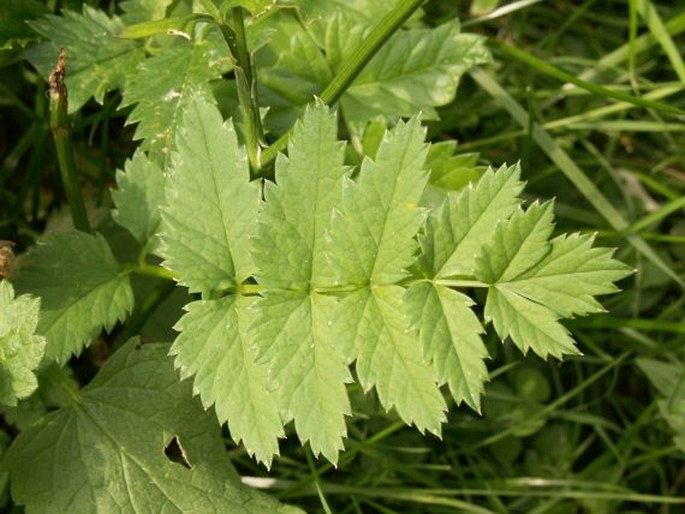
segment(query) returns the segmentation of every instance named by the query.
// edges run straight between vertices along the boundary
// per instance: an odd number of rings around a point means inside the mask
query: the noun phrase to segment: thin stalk
[[[175,282],[163,281],[147,296],[138,310],[133,315],[122,331],[118,334],[111,346],[113,351],[120,347],[133,336],[140,333],[142,329],[151,316],[164,301],[174,290],[176,286]]]
[[[49,106],[50,110],[50,125],[55,143],[61,176],[75,228],[81,231],[90,232],[90,227],[81,191],[78,185],[71,138],[71,129],[67,113],[68,105],[67,89],[64,82],[65,76],[65,49],[61,48],[56,66],[49,78],[50,92]]]
[[[397,6],[393,9],[378,23],[356,51],[351,53],[341,66],[340,70],[320,95],[321,100],[327,105],[333,105],[348,88],[367,64],[383,45],[422,4],[424,0],[400,0]],[[261,162],[262,166],[269,164],[276,158],[277,154],[285,149],[289,139],[290,131],[288,131],[263,152]]]
[[[219,26],[228,47],[233,64],[239,103],[245,126],[246,147],[252,172],[257,175],[261,169],[262,165],[260,161],[262,144],[264,140],[259,110],[257,95],[256,72],[247,45],[243,12],[241,7],[235,7],[231,9],[232,15],[232,27],[221,21]]]

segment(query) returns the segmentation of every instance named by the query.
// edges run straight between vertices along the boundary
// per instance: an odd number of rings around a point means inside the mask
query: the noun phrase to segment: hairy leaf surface
[[[221,512],[252,513],[277,512],[299,512],[243,485],[226,455],[220,431],[211,415],[205,412],[192,396],[190,382],[178,382],[170,359],[166,357],[168,344],[151,344],[139,346],[132,340],[115,354],[86,388],[74,395],[72,404],[49,415],[41,423],[22,432],[9,450],[6,461],[12,475],[13,498],[32,512]]]
[[[47,338],[46,358],[63,365],[72,355],[79,353],[102,329],[110,330],[116,322],[123,320],[132,309],[134,300],[128,276],[120,267],[104,238],[98,234],[94,236],[81,232],[56,233],[27,254],[18,271],[15,283],[18,292],[30,292],[41,298],[41,311],[37,331]]]
[[[66,9],[61,16],[50,15],[28,23],[40,35],[45,37],[47,41],[32,46],[26,50],[26,56],[42,75],[46,81],[55,65],[61,46],[66,49],[66,83],[69,95],[69,112],[76,112],[92,95],[98,103],[102,103],[105,93],[111,90],[122,87],[127,76],[144,57],[143,48],[136,42],[115,38],[116,34],[124,28],[121,20],[115,16],[110,18],[103,12],[84,5],[82,15]]]
[[[45,353],[46,342],[44,337],[35,333],[38,322],[40,299],[24,295],[15,298],[14,289],[8,280],[1,280],[0,285],[0,350],[0,403],[14,407],[19,399],[28,397],[38,386],[37,379],[34,373]]]

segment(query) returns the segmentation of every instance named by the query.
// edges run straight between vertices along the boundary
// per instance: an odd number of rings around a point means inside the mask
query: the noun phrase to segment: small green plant
[[[421,121],[437,118],[435,108],[452,100],[462,72],[490,60],[481,38],[461,32],[456,20],[435,28],[416,26],[400,29],[422,2],[401,1],[390,9],[377,3],[350,4],[294,2],[285,7],[265,2],[208,2],[146,2],[129,0],[120,18],[92,8],[35,19],[29,25],[46,40],[27,48],[25,55],[47,79],[60,48],[66,48],[69,110],[75,113],[92,97],[101,102],[107,92],[119,89],[140,146],[116,177],[111,222],[89,230],[56,231],[19,259],[10,282],[0,282],[0,302],[8,312],[30,311],[30,317],[8,316],[0,327],[3,404],[14,405],[37,390],[36,375],[63,394],[59,410],[23,427],[4,460],[11,475],[13,499],[29,511],[148,510],[263,512],[289,508],[240,484],[223,447],[221,426],[257,460],[270,467],[290,421],[301,443],[336,465],[345,446],[348,419],[355,412],[347,390],[354,383],[419,431],[440,435],[450,400],[480,412],[489,354],[481,337],[490,323],[500,340],[545,358],[581,353],[561,320],[603,311],[595,296],[617,292],[614,283],[633,272],[607,249],[593,247],[594,235],[581,233],[554,235],[553,201],[523,202],[519,165],[485,169],[456,154],[452,141],[428,146]],[[111,332],[113,354],[84,389],[77,389],[66,365],[104,332]],[[171,344],[139,340],[156,309],[173,296],[185,312],[163,320],[178,333]]]

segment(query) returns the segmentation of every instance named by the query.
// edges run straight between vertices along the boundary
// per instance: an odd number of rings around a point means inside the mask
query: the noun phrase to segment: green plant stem
[[[389,12],[374,28],[364,40],[356,51],[351,53],[341,66],[340,70],[320,95],[321,100],[328,105],[333,105],[342,95],[352,83],[367,64],[383,45],[422,4],[424,0],[400,0],[397,6]],[[263,151],[261,162],[262,166],[269,164],[276,158],[277,154],[285,149],[289,139],[290,131],[288,131],[270,146]]]
[[[246,148],[253,176],[259,175],[262,165],[260,160],[262,143],[264,139],[259,110],[257,94],[256,73],[247,45],[242,7],[235,7],[231,9],[232,19],[232,27],[222,22],[218,25],[226,42],[234,67],[234,73],[239,103],[245,127]]]
[[[167,281],[163,281],[153,290],[148,295],[142,303],[139,309],[135,311],[122,331],[117,336],[111,346],[111,350],[116,350],[124,344],[133,336],[140,333],[143,327],[150,317],[167,297],[173,292],[176,286],[175,282]]]
[[[178,281],[178,277],[173,274],[172,272],[161,266],[142,262],[140,263],[132,264],[132,263],[124,265],[124,272],[138,274],[138,275],[154,277],[166,280],[174,281]]]
[[[90,233],[90,227],[84,203],[78,183],[73,153],[71,137],[71,129],[67,113],[68,107],[67,89],[64,81],[65,77],[65,50],[61,49],[57,64],[50,76],[50,99],[49,103],[50,113],[50,125],[55,143],[61,176],[75,229]]]

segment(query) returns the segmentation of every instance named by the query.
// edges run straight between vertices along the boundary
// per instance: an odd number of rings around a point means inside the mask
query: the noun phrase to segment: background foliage
[[[185,501],[218,511],[254,502],[253,513],[272,506],[271,500],[240,486],[226,459],[202,460],[223,445],[245,481],[308,511],[359,512],[678,512],[685,494],[685,357],[683,353],[683,250],[685,241],[682,115],[685,72],[679,35],[685,28],[685,12],[679,2],[619,1],[427,2],[405,25],[406,37],[390,39],[378,54],[383,67],[369,65],[339,99],[344,111],[345,163],[358,166],[361,152],[375,156],[385,124],[421,109],[432,147],[427,157],[432,184],[455,190],[483,173],[484,166],[520,162],[526,200],[553,198],[557,232],[596,233],[600,245],[618,248],[617,257],[638,271],[621,282],[622,293],[602,300],[609,313],[566,323],[584,356],[567,356],[562,362],[522,356],[511,344],[502,345],[492,324],[482,338],[490,357],[480,414],[451,400],[441,439],[420,435],[355,385],[347,386],[355,416],[347,419],[345,447],[336,468],[300,445],[291,424],[269,471],[256,463],[203,413],[198,401],[188,402],[183,420],[168,414],[176,395],[188,396],[191,381],[177,383],[164,346],[125,342],[140,332],[145,340],[170,341],[177,335],[170,327],[190,297],[156,275],[156,263],[129,283],[117,262],[136,262],[142,248],[156,254],[163,243],[154,235],[162,217],[184,221],[195,213],[181,203],[161,214],[158,207],[165,196],[162,171],[172,164],[182,114],[195,102],[216,99],[222,114],[249,123],[238,102],[240,83],[219,79],[237,76],[218,32],[208,32],[200,42],[159,34],[143,40],[113,37],[126,26],[165,15],[188,16],[192,1],[65,2],[8,0],[0,7],[0,239],[13,241],[23,273],[14,290],[4,281],[0,289],[3,322],[25,312],[21,336],[38,355],[45,350],[44,336],[68,330],[76,336],[47,345],[50,359],[67,367],[36,370],[39,357],[28,351],[16,365],[22,372],[3,382],[2,453],[19,433],[26,434],[8,451],[0,481],[5,506],[24,503],[38,512],[86,504],[93,498],[69,494],[104,458],[129,462],[138,482],[186,483],[183,466],[191,464],[194,483],[224,491],[215,498],[172,491],[110,491],[114,500],[133,509],[158,504],[158,492],[183,511]],[[285,132],[302,113],[313,92],[319,95],[380,19],[389,2],[358,1],[335,5],[345,11],[331,16],[333,3],[313,3],[300,11],[301,24],[288,9],[270,11],[248,30],[248,47],[262,49],[254,56],[268,142]],[[69,47],[67,84],[74,127],[74,153],[90,219],[103,235],[72,235],[50,133],[45,81],[60,46]],[[85,441],[102,439],[102,426],[112,426],[109,446],[78,455],[58,434],[77,432]],[[55,290],[39,290],[49,262],[70,262],[69,278]],[[58,474],[27,477],[30,454],[43,466],[46,447]],[[153,395],[135,400],[142,410],[121,417],[143,374]],[[177,328],[183,329],[211,315],[199,301]],[[281,214],[264,212],[260,244]],[[52,497],[32,488],[37,478],[53,485]],[[24,252],[49,231],[51,239],[26,257]],[[465,403],[478,408],[478,392],[465,392]],[[7,470],[12,471],[15,490],[10,499]],[[70,357],[94,337],[95,341],[77,358]],[[581,248],[584,240],[569,238],[565,244]],[[36,422],[57,407],[46,426]],[[41,303],[20,294],[27,290],[41,297]],[[97,273],[81,263],[100,261]],[[149,153],[132,156],[138,142]],[[127,505],[125,498],[142,498],[143,503]],[[32,272],[31,258],[45,264]],[[247,3],[254,13],[262,9],[258,2]],[[85,385],[77,400],[68,395]],[[170,453],[149,452],[150,444]]]

